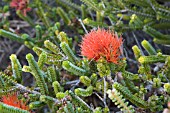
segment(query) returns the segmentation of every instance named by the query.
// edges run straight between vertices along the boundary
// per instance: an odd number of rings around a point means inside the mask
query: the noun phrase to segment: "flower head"
[[[109,31],[102,29],[98,28],[98,30],[94,30],[87,34],[83,37],[83,40],[80,46],[81,48],[81,55],[85,56],[89,59],[93,59],[97,61],[97,60],[101,58],[105,58],[107,61],[108,62],[112,62],[116,64],[118,63],[119,57],[121,53],[120,50],[120,46],[121,46],[123,42],[122,41],[122,37],[118,38],[117,34],[115,34],[110,31]]]
[[[25,110],[29,110],[29,107],[25,104],[27,103],[22,101],[24,100],[20,100],[19,101],[18,96],[16,92],[14,93],[12,93],[7,95],[3,95],[1,99],[1,103],[2,102],[5,104],[15,107]]]
[[[12,0],[10,4],[11,7],[16,8],[16,10],[20,10],[23,15],[26,16],[26,13],[32,9],[28,7],[29,0]]]

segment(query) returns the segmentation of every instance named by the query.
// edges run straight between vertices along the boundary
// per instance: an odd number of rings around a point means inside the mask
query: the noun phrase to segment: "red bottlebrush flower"
[[[14,93],[12,93],[7,95],[3,95],[1,98],[1,102],[3,102],[5,104],[15,107],[25,110],[29,110],[29,107],[25,104],[27,103],[22,101],[24,100],[19,100],[17,96],[18,96],[16,92]]]
[[[26,16],[26,13],[32,9],[28,7],[29,0],[12,0],[10,4],[11,7],[16,8],[16,10],[20,10],[23,15]]]
[[[122,46],[123,40],[122,42],[122,37],[118,38],[117,34],[115,34],[110,31],[109,31],[102,29],[99,28],[98,30],[94,30],[87,34],[83,37],[83,40],[80,46],[81,48],[81,55],[85,56],[89,59],[93,59],[97,61],[97,60],[101,58],[101,57],[106,59],[108,62],[112,62],[116,64],[118,63],[119,57],[121,53],[120,48],[121,44]]]

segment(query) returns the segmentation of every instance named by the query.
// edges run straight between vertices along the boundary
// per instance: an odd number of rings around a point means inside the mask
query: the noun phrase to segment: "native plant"
[[[0,111],[3,113],[27,113],[31,112],[70,113],[106,113],[120,111],[127,113],[140,112],[162,112],[166,107],[169,111],[170,106],[165,107],[170,101],[170,55],[157,50],[153,44],[146,40],[139,42],[138,37],[135,39],[138,45],[133,45],[130,50],[126,50],[124,42],[126,42],[124,34],[128,32],[133,32],[138,30],[142,30],[154,38],[153,41],[159,44],[170,44],[169,36],[157,30],[164,30],[169,29],[169,19],[170,9],[155,0],[98,0],[81,0],[80,4],[75,3],[70,0],[58,0],[45,4],[43,0],[4,0],[7,5],[0,8],[0,14],[5,15],[0,17],[0,36],[21,43],[32,51],[32,53],[27,53],[25,57],[26,63],[21,62],[20,55],[12,54],[9,57],[11,64],[7,69],[0,72]],[[33,32],[18,33],[13,30],[10,25],[9,10],[9,6],[15,10],[17,15],[22,21],[26,22]],[[29,87],[24,86],[24,82],[28,75],[32,75],[33,81]],[[129,71],[130,68],[129,61],[134,61],[136,72]],[[133,51],[134,60],[130,59],[126,55],[128,51]],[[35,14],[30,13],[35,11]]]

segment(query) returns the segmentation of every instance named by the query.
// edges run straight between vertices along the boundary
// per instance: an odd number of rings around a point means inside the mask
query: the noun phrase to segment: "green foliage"
[[[68,37],[66,33],[64,32],[60,32],[56,34],[58,39],[61,41],[59,42],[64,42],[68,44],[70,39]],[[69,44],[69,46],[70,46],[70,45]]]
[[[104,90],[106,91],[108,89],[110,85],[106,80],[104,84],[104,80],[100,81],[98,80],[95,84],[96,88],[95,86],[96,89],[95,90],[104,92]],[[106,90],[105,90],[105,89],[106,89]]]
[[[16,107],[11,106],[4,104],[1,102],[0,103],[0,109],[1,113],[29,113],[29,111],[23,110]]]
[[[88,6],[90,7],[88,8],[91,8],[96,11],[100,11],[100,8],[99,10],[95,2],[91,0],[87,1],[89,0],[80,0]]]
[[[144,31],[148,34],[152,36],[154,38],[154,42],[160,44],[164,44],[169,45],[170,44],[169,39],[170,39],[170,35],[165,35],[161,33],[153,28],[148,26],[144,26],[143,32]]]
[[[1,76],[0,77],[0,88],[5,87],[5,83]]]
[[[128,79],[126,79],[122,82],[126,83],[123,85],[125,86],[134,94],[139,92],[139,88],[136,86],[135,86],[134,82],[133,82]]]
[[[108,90],[107,92],[109,96],[109,97],[112,101],[113,102],[114,102],[116,106],[117,104],[119,108],[122,108],[120,109],[126,113],[133,113],[134,111],[133,107],[132,106],[128,106],[128,102],[125,102],[125,99],[123,99],[122,95],[118,92],[115,90]]]
[[[60,46],[63,51],[68,57],[69,61],[74,62],[72,63],[77,62],[80,60],[74,55],[74,53],[73,52],[67,43],[63,42],[61,42]]]
[[[144,24],[139,18],[136,14],[133,14],[131,17],[130,22],[129,20],[129,25],[131,29],[141,29],[143,24]]]
[[[72,100],[74,104],[83,108],[89,112],[93,110],[91,109],[90,106],[87,105],[81,98],[77,96],[71,91],[69,91],[69,94],[72,98]],[[81,110],[80,107],[79,109]]]
[[[42,69],[44,64],[45,63],[47,59],[47,54],[46,56],[45,52],[42,52],[39,57],[38,61],[38,65],[40,69]]]
[[[68,101],[66,106],[64,108],[65,113],[75,113],[74,110],[75,112],[73,105]]]
[[[24,16],[19,9],[16,13],[19,17],[27,22],[33,27],[35,26],[34,22],[32,20],[29,16]]]
[[[50,24],[45,12],[44,11],[42,5],[41,7],[41,2],[39,0],[37,4],[36,2],[37,7],[37,11],[38,15],[43,22],[44,24],[47,28],[50,27]]]
[[[165,62],[165,60],[167,57],[167,55],[163,55],[160,53],[157,54],[157,55],[143,56],[142,56],[137,60],[142,64],[150,64],[160,62]]]
[[[17,41],[22,43],[27,40],[28,41],[32,40],[30,38],[26,38],[18,36],[18,35],[8,31],[1,29],[0,30],[0,35],[4,37],[8,38],[12,40]]]
[[[55,67],[53,66],[51,66],[47,68],[47,70],[48,76],[50,81],[53,82],[60,79],[58,78],[60,77],[58,72],[57,74]]]
[[[15,84],[17,82],[13,79],[15,78],[11,78],[13,77],[7,75],[2,72],[0,72],[1,80],[4,87],[6,83],[7,84]]]
[[[58,92],[56,95],[56,98],[61,99],[63,99],[66,95],[66,94],[62,92]]]
[[[44,46],[51,51],[56,54],[59,54],[60,53],[60,49],[57,47],[59,46],[57,46],[48,40],[44,41]]]
[[[36,32],[36,37],[37,39],[41,39],[42,37],[42,27],[39,25],[38,24],[35,28]]]
[[[55,0],[58,2],[62,4],[66,4],[68,6],[72,8],[75,8],[76,10],[80,10],[80,6],[74,3],[69,0]]]
[[[59,82],[58,81],[54,81],[52,85],[54,89],[55,94],[57,95],[58,92],[62,91],[62,89]]]
[[[154,78],[153,81],[153,87],[157,88],[161,87],[161,79],[157,78]]]
[[[134,104],[138,106],[143,108],[147,108],[148,107],[147,102],[146,102],[140,98],[134,95],[125,87],[118,83],[114,83],[114,88],[119,92],[126,98]]]
[[[139,48],[138,49],[138,45],[137,47],[136,45],[132,47],[132,49],[134,53],[136,59],[137,59],[141,56],[141,52]]]
[[[27,53],[26,58],[29,64],[29,68],[31,69],[31,74],[33,74],[36,80],[38,85],[40,88],[41,93],[44,94],[49,94],[47,85],[46,82],[45,84],[44,73],[40,68],[34,58],[32,54],[28,54]]]
[[[163,106],[160,104],[158,103],[161,103],[165,100],[161,99],[163,98],[155,95],[152,95],[151,98],[150,96],[148,100],[151,111],[155,112],[153,111],[159,111],[163,110]]]
[[[53,98],[48,96],[42,95],[40,97],[40,101],[48,103],[51,102],[49,103],[53,102]]]
[[[75,89],[75,93],[76,95],[86,97],[92,95],[93,91],[93,86],[90,86],[85,89],[79,88]]]
[[[45,105],[46,104],[40,101],[33,101],[35,102],[31,102],[29,105],[29,108],[32,109],[36,109]]]
[[[68,61],[63,61],[62,66],[64,69],[68,71],[73,73],[74,74],[78,76],[82,76],[87,74],[87,71],[79,67],[78,67],[70,62]]]
[[[17,58],[15,54],[12,54],[10,57],[11,62],[12,66],[13,75],[16,80],[20,82],[21,82],[22,72],[22,68],[20,63]]]
[[[59,68],[61,66],[61,62],[64,58],[63,59],[60,53],[58,54],[52,54],[48,52],[44,49],[37,47],[33,47],[33,51],[39,56],[40,56],[42,52],[46,52],[44,53],[48,56],[47,57],[46,63],[49,64],[57,65]]]
[[[170,93],[170,83],[166,83],[165,85],[164,83],[164,89],[169,95]]]
[[[122,71],[122,76],[127,79],[130,80],[138,80],[139,79],[139,75],[131,73],[132,72],[125,71],[123,73]]]
[[[67,23],[67,25],[71,24],[71,21],[68,17],[66,13],[67,12],[63,12],[65,11],[61,8],[59,6],[57,9],[57,12],[61,18],[62,18],[66,25]]]
[[[97,74],[93,73],[90,78],[91,80],[91,84],[94,85],[96,84],[97,80],[98,79]]]
[[[112,31],[115,30],[119,36],[122,34],[125,41],[129,40],[133,42],[128,36],[132,32],[133,34],[142,30],[153,38],[153,43],[170,45],[170,35],[167,34],[170,27],[170,8],[166,7],[166,1],[156,0],[83,0],[79,1],[73,0],[58,0],[52,1],[48,0],[44,1],[40,0],[30,0],[24,8],[28,5],[32,10],[27,15],[23,15],[22,10],[17,10],[15,20],[12,20],[13,15],[9,9],[9,5],[0,6],[0,37],[7,38],[13,41],[19,42],[35,52],[38,56],[33,57],[33,54],[27,54],[26,58],[28,62],[28,66],[24,65],[22,68],[21,64],[25,64],[22,59],[20,63],[15,54],[10,55],[11,64],[11,68],[4,70],[4,72],[0,72],[0,99],[2,95],[6,95],[14,91],[23,94],[29,99],[29,107],[36,112],[64,113],[99,113],[118,112],[121,110],[128,113],[139,112],[162,112],[170,98],[169,93],[170,95],[170,56],[156,50],[155,47],[158,48],[156,44],[152,45],[152,40],[150,39],[141,41],[142,49],[140,46],[138,38],[134,36],[137,43],[132,48],[135,58],[135,60],[128,56],[127,52],[131,52],[126,42],[121,48],[122,52],[120,58],[117,64],[111,62],[107,62],[104,57],[100,57],[96,62],[95,58],[90,60],[80,55],[79,49],[79,45],[82,39],[81,37],[87,33],[92,29],[94,30],[99,27]],[[0,104],[0,112],[5,113],[27,113],[27,111],[7,105],[2,102]],[[27,76],[27,74],[21,72],[27,72],[32,74],[36,81],[29,84],[24,83]],[[109,100],[110,99],[119,109],[115,110]],[[9,0],[4,0],[3,3],[12,2]],[[17,52],[18,58],[23,58]],[[127,51],[123,52],[123,47]],[[3,55],[7,51],[2,51]],[[3,46],[7,44],[2,42]],[[20,18],[22,20],[15,21]],[[144,55],[146,51],[148,54]],[[7,50],[2,47],[1,49]],[[108,51],[105,47],[104,50]],[[147,39],[149,37],[143,37]],[[112,84],[114,88],[111,88]],[[28,85],[28,87],[23,86]]]
[[[108,113],[109,111],[108,107],[103,108],[103,109],[100,107],[96,107],[93,112],[94,113]]]
[[[111,73],[110,67],[107,65],[107,62],[101,59],[102,60],[98,61],[97,66],[97,68],[99,72],[100,77],[109,76]]]
[[[156,51],[151,45],[148,41],[144,40],[141,42],[142,45],[148,53],[150,55],[156,55],[157,54]]]
[[[97,22],[92,20],[88,18],[87,18],[83,20],[83,23],[86,25],[93,27],[99,27],[97,26],[102,27],[106,27],[108,25],[106,24],[101,22]]]
[[[80,78],[80,82],[81,82],[86,86],[90,86],[91,84],[91,79],[90,79],[86,76],[81,76]]]

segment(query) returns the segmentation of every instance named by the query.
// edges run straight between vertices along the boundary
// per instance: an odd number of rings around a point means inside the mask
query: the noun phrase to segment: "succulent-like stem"
[[[3,113],[30,113],[30,112],[26,110],[22,110],[22,109],[16,107],[10,106],[1,102],[0,103],[0,111]]]
[[[27,53],[26,58],[29,64],[29,66],[32,71],[31,72],[34,76],[36,80],[38,85],[40,88],[41,93],[44,94],[49,94],[47,84],[45,82],[44,77],[44,73],[43,73],[41,69],[40,71],[40,69],[32,54],[28,54]]]
[[[63,61],[62,66],[63,68],[70,72],[71,72],[76,75],[79,76],[87,75],[87,71],[79,67],[78,67],[70,62],[68,61]]]
[[[13,53],[10,57],[11,62],[12,66],[13,75],[15,79],[19,82],[21,82],[22,78],[22,68],[20,63],[19,60],[18,60],[16,55],[14,54]]]

